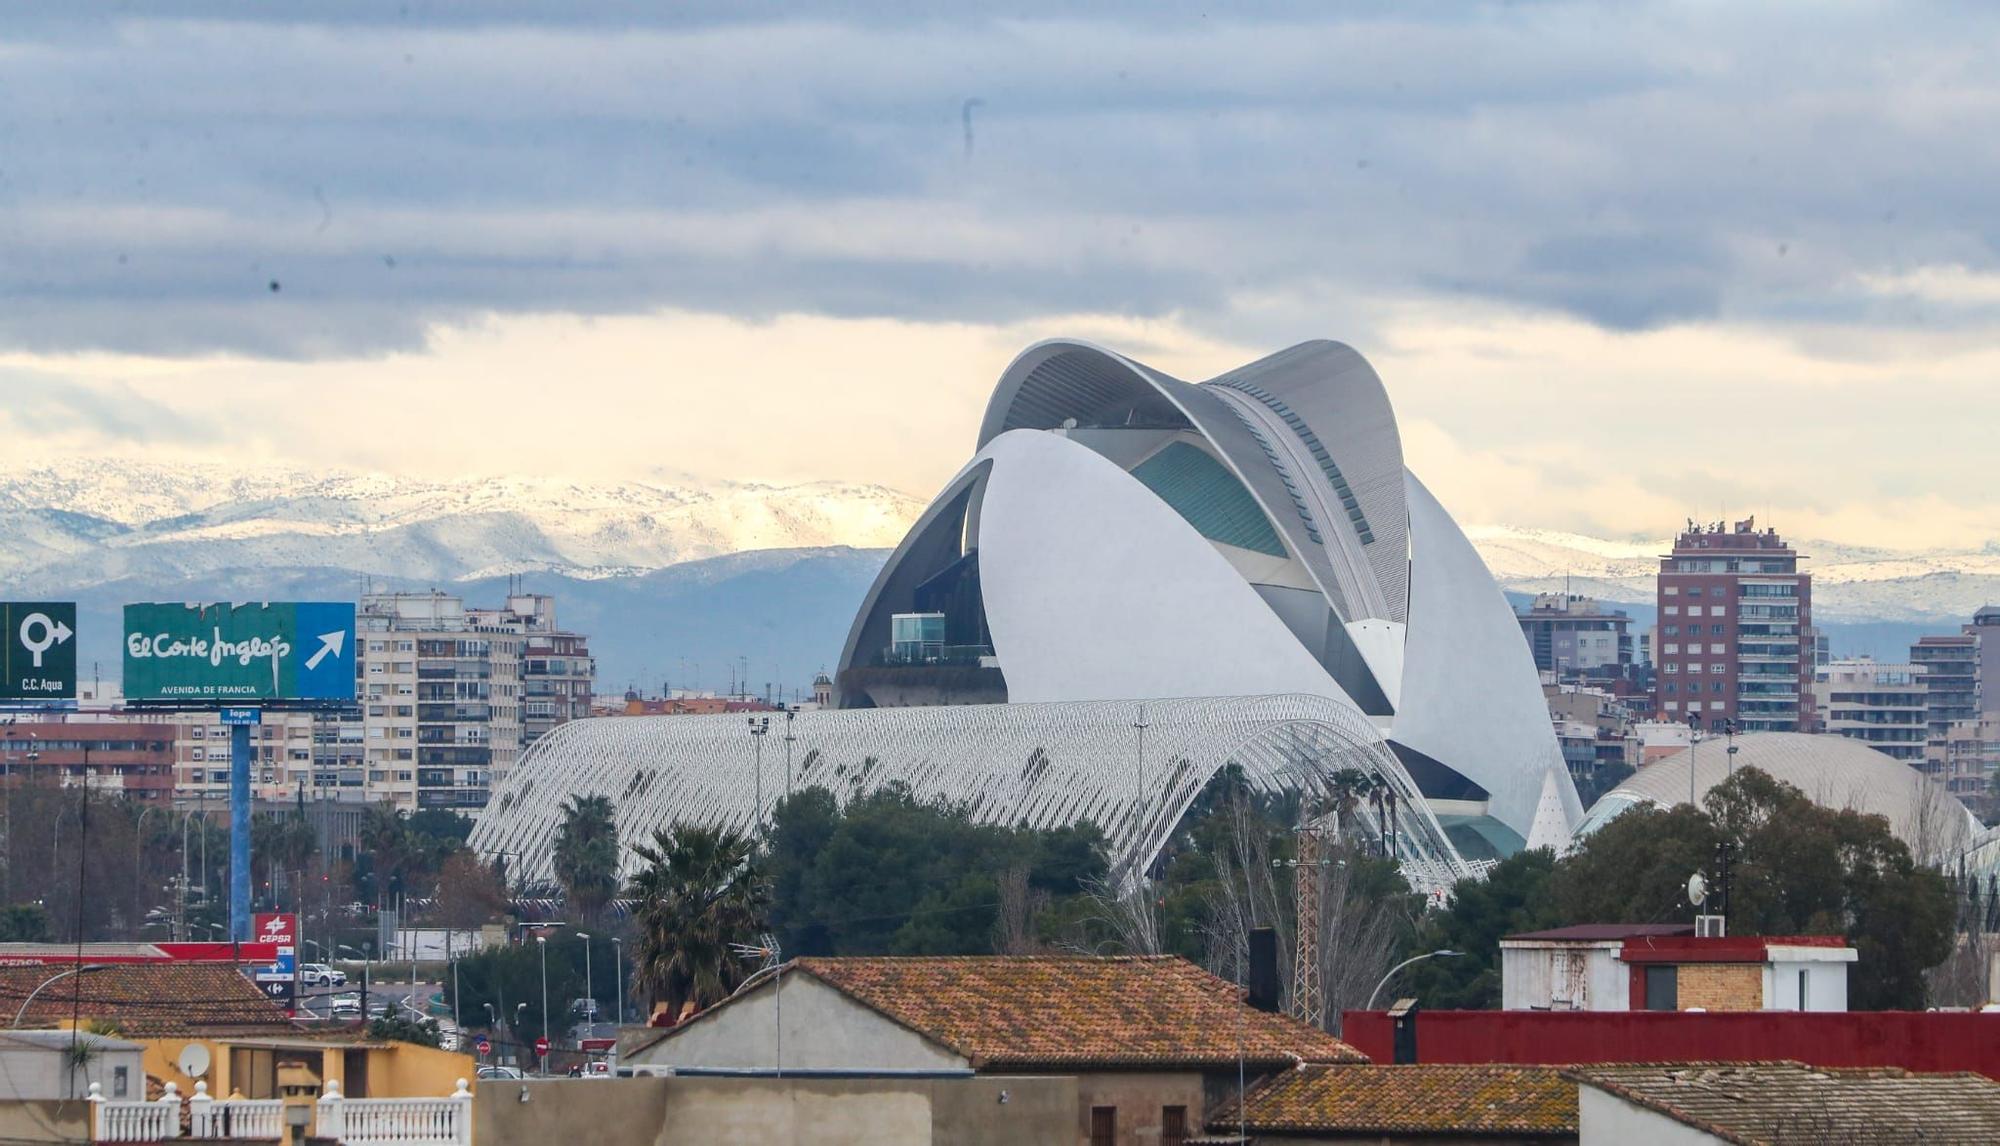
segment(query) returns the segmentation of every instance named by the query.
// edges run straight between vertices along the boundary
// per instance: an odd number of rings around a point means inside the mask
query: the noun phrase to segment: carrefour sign
[[[352,700],[355,692],[354,659],[355,610],[353,604],[276,602],[255,604],[134,604],[125,606],[123,674],[125,697],[142,701],[234,702],[269,700]]]

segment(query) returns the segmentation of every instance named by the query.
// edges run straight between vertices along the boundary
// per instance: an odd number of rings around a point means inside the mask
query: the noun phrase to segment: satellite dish
[[[1703,906],[1708,895],[1708,882],[1701,873],[1697,872],[1690,876],[1687,885],[1687,895],[1691,904],[1697,907]]]
[[[207,1047],[200,1043],[190,1043],[180,1052],[177,1062],[178,1068],[182,1074],[190,1078],[203,1078],[208,1072],[211,1065],[211,1054]]]

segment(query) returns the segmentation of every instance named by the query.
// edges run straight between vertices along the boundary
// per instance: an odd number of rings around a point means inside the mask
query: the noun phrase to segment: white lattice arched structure
[[[1469,873],[1410,778],[1365,717],[1347,706],[1320,696],[1296,695],[949,706],[800,712],[790,724],[791,788],[824,787],[840,798],[900,782],[917,797],[963,803],[979,821],[1047,828],[1091,821],[1104,830],[1114,873],[1138,872],[1153,860],[1208,780],[1232,761],[1260,791],[1302,793],[1324,801],[1332,773],[1350,768],[1379,778],[1398,792],[1397,849],[1406,879],[1421,890],[1438,892]],[[497,788],[470,841],[480,854],[508,853],[526,879],[552,879],[551,852],[564,801],[579,794],[608,796],[616,807],[623,876],[632,871],[631,845],[676,822],[753,829],[758,813],[757,744],[740,715],[603,718],[563,725],[539,742]],[[778,714],[763,740],[762,789],[765,816],[786,790],[786,721]],[[1382,835],[1365,801],[1348,822],[1374,840]]]

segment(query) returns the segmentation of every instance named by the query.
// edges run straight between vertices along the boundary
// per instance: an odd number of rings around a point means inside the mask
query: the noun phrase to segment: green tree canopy
[[[756,865],[754,847],[747,837],[727,829],[682,826],[654,831],[652,844],[634,847],[643,865],[630,882],[628,892],[636,902],[637,941],[635,945],[633,979],[635,989],[676,1016],[690,1003],[701,1009],[725,999],[756,968],[731,951],[731,945],[754,943],[764,927],[770,894]]]
[[[614,808],[608,796],[571,796],[562,807],[562,818],[553,841],[553,867],[574,916],[581,922],[594,923],[616,892],[619,861]]]
[[[779,802],[772,816],[769,849],[773,923],[787,954],[969,954],[1034,944],[1042,924],[1062,904],[1105,875],[1101,833],[1088,823],[1046,831],[978,823],[964,806],[919,801],[904,786],[892,785],[851,799],[843,809],[825,789],[808,789]]]

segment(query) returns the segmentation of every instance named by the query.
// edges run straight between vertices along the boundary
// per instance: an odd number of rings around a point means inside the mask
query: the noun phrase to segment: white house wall
[[[969,1069],[969,1061],[805,974],[786,974],[781,985],[766,983],[718,1010],[694,1020],[656,1044],[630,1056],[620,1065],[694,1067],[717,1069],[770,1070],[780,1065],[789,1070],[944,1071]],[[783,1038],[779,1038],[779,1014],[782,1018]]]

